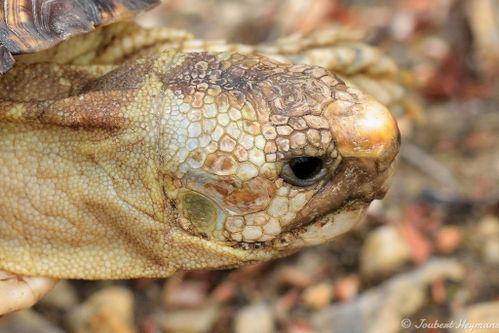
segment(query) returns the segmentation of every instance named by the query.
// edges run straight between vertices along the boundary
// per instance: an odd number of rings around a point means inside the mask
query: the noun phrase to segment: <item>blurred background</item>
[[[336,24],[364,31],[366,42],[379,47],[397,62],[401,73],[418,106],[408,114],[399,114],[403,143],[399,166],[386,200],[373,203],[366,222],[351,233],[329,244],[307,249],[287,258],[233,270],[180,273],[168,279],[142,279],[130,281],[63,281],[34,309],[0,319],[0,332],[120,332],[124,333],[189,332],[284,332],[288,333],[345,332],[499,332],[499,2],[495,0],[378,0],[374,1],[346,0],[245,0],[167,0],[159,7],[136,18],[144,26],[167,26],[188,30],[198,38],[223,39],[239,43],[266,43],[296,32],[307,33],[331,24]],[[475,323],[495,323],[495,328],[479,328]]]

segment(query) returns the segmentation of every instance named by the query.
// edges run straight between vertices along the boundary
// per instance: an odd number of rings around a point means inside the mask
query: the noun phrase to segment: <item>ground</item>
[[[266,41],[296,31],[308,31],[325,24],[336,22],[368,29],[370,42],[384,48],[405,70],[422,106],[424,116],[417,121],[401,123],[403,142],[400,163],[391,188],[385,200],[374,203],[365,224],[350,234],[330,244],[311,248],[284,259],[233,270],[182,273],[165,280],[144,279],[129,281],[68,281],[61,283],[34,309],[0,319],[0,332],[210,332],[345,332],[387,332],[472,332],[457,324],[493,323],[496,330],[479,330],[476,326],[473,332],[499,332],[499,148],[499,70],[499,7],[493,0],[461,1],[382,0],[366,3],[357,0],[273,1],[255,0],[241,1],[204,0],[170,1],[139,19],[147,25],[159,24],[188,29],[197,36],[208,38],[227,38],[232,41],[251,43]]]

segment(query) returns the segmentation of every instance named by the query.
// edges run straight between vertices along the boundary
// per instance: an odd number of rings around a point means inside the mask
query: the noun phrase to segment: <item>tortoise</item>
[[[307,246],[327,242],[351,229],[362,220],[371,201],[382,198],[387,190],[401,141],[395,118],[382,103],[354,86],[368,87],[390,105],[402,100],[395,80],[396,65],[374,48],[357,41],[358,35],[341,27],[279,40],[275,44],[251,46],[196,40],[187,32],[165,28],[145,29],[128,22],[117,22],[83,35],[73,35],[151,6],[154,1],[76,1],[69,3],[37,0],[21,8],[18,2],[4,2],[4,6],[20,16],[30,29],[2,28],[2,43],[18,63],[13,67],[7,55],[4,68],[11,67],[0,79],[0,277],[0,314],[31,305],[60,278],[105,279],[171,276],[175,271],[232,267],[287,255]],[[70,11],[63,24],[59,24],[62,9]],[[50,22],[48,31],[40,28],[40,22]]]

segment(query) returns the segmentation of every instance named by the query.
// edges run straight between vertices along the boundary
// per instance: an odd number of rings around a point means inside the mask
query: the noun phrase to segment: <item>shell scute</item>
[[[76,0],[72,1],[62,0],[2,0],[0,8],[0,73],[4,73],[15,64],[12,55],[36,52],[53,46],[66,39],[79,34],[90,32],[98,26],[108,24],[117,20],[133,15],[139,11],[146,10],[159,3],[159,0]]]

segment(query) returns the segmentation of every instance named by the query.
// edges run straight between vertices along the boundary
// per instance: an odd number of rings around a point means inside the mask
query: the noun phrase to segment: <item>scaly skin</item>
[[[184,53],[172,50],[129,61],[119,65],[93,65],[81,66],[46,64],[19,65],[0,80],[0,268],[17,274],[58,278],[106,279],[168,276],[179,270],[231,267],[285,255],[305,246],[326,242],[348,231],[363,217],[370,202],[384,195],[399,145],[397,125],[388,110],[376,100],[345,84],[336,75],[316,66],[282,64],[261,56],[232,53]],[[290,161],[302,156],[315,157],[321,160],[317,177],[305,182],[291,172]]]

